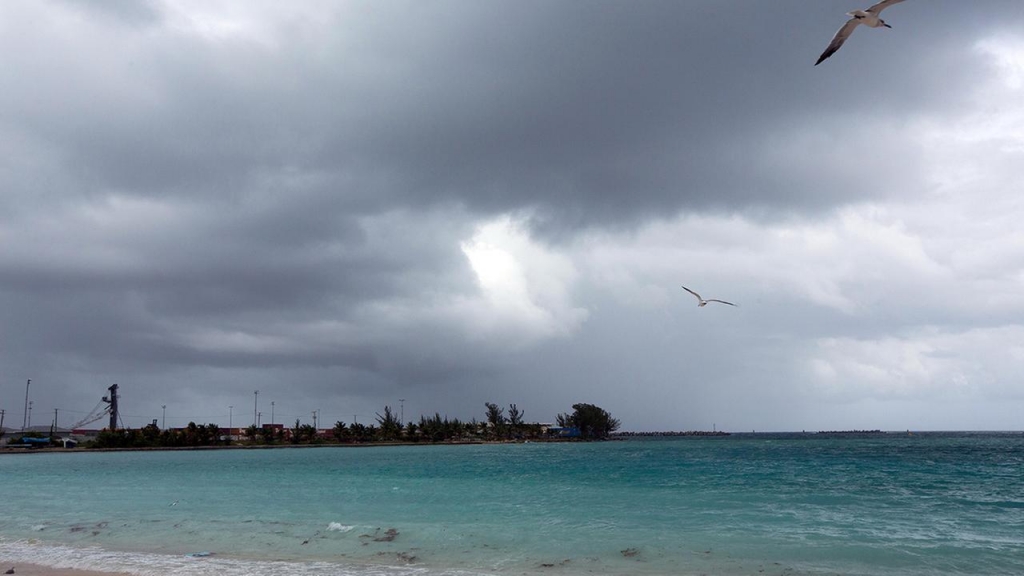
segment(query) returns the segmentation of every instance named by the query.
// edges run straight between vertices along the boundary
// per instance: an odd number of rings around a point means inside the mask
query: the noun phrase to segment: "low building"
[[[562,438],[576,438],[581,436],[581,433],[579,429],[575,427],[563,427],[553,426],[547,428],[547,435]]]
[[[79,441],[95,439],[101,431],[100,429],[74,429],[70,431],[69,437],[75,440]]]

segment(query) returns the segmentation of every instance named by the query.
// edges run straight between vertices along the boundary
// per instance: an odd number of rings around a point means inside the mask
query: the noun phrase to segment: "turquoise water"
[[[856,436],[794,435],[738,435],[716,438],[637,439],[617,442],[198,451],[16,454],[0,456],[0,558],[4,563],[22,562],[147,574],[337,574],[341,575],[544,574],[738,574],[825,575],[1024,574],[1024,434],[914,434]]]

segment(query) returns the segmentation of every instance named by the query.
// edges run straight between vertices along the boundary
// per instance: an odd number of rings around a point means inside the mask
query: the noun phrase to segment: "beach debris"
[[[395,559],[409,564],[413,563],[419,558],[410,552],[399,551],[393,554]],[[376,556],[381,557],[388,557],[393,555],[384,551],[376,552]]]
[[[557,563],[541,563],[539,567],[546,568],[551,568],[557,566],[563,566],[567,565],[571,563],[571,559],[565,559]]]
[[[417,560],[417,556],[412,554],[408,552],[399,552],[396,554],[396,558],[407,563],[413,563]]]
[[[179,500],[176,500],[169,504],[169,508],[170,507],[176,506],[179,502]]]
[[[639,549],[635,548],[628,548],[620,551],[623,556],[628,558],[637,556],[639,553]]]
[[[4,574],[8,575],[13,574],[15,573],[15,569],[16,568],[12,567],[11,568],[5,571]]]
[[[212,553],[208,551],[202,551],[200,552],[195,552],[186,554],[185,556],[194,558],[207,557],[212,555]]]
[[[367,534],[360,535],[360,538],[365,538],[370,539],[374,542],[390,542],[395,540],[399,533],[396,528],[388,528],[381,536],[380,532],[381,528],[377,527],[373,535]],[[367,542],[363,542],[364,546]]]

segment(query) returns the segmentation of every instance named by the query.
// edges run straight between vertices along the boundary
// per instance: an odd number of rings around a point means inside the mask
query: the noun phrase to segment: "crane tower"
[[[102,400],[109,404],[109,411],[110,417],[109,430],[113,431],[117,429],[118,415],[118,393],[117,395],[118,384],[115,383],[107,389],[110,391],[109,397],[104,396]]]

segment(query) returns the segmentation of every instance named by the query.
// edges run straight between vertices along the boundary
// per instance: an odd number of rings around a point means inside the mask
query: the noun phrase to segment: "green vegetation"
[[[376,414],[379,426],[378,431],[378,437],[384,441],[396,441],[401,439],[403,430],[403,425],[392,413],[390,406],[385,406],[384,411],[384,415]]]
[[[557,419],[559,426],[579,429],[580,437],[590,440],[606,438],[620,426],[620,422],[604,410],[594,405],[583,403],[573,405],[574,412],[570,414],[558,414]]]
[[[401,423],[390,406],[385,406],[382,413],[376,414],[376,423],[367,425],[337,421],[331,429],[322,432],[296,419],[294,427],[286,428],[279,425],[249,426],[242,431],[241,437],[231,440],[228,430],[222,430],[215,424],[198,425],[191,421],[186,428],[162,430],[152,424],[139,429],[104,430],[86,447],[103,448],[189,447],[236,445],[314,444],[395,443],[432,443],[533,440],[576,438],[587,440],[605,439],[619,427],[619,422],[603,409],[590,404],[574,404],[572,414],[558,414],[557,421],[559,426],[574,433],[549,435],[541,424],[526,422],[524,412],[515,404],[510,404],[507,409],[486,401],[483,423],[475,419],[465,422],[436,413],[431,417],[421,416],[418,422]]]
[[[99,434],[88,446],[95,448],[133,448],[156,447],[187,447],[228,445],[227,440],[221,435],[219,426],[213,423],[201,426],[191,421],[186,428],[161,430],[156,426],[151,424],[139,429],[132,429],[102,430]]]

